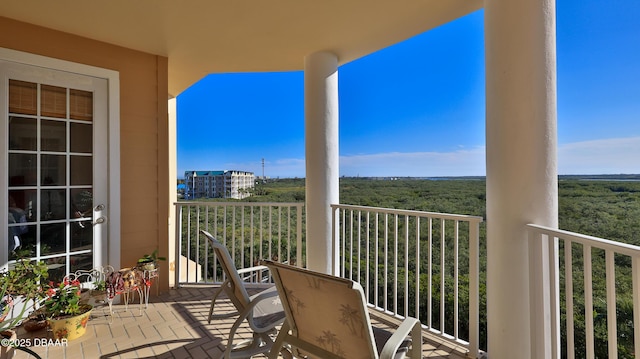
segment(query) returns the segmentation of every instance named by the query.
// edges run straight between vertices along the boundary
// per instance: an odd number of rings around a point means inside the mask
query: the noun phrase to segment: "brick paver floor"
[[[114,314],[111,319],[107,306],[94,308],[86,334],[80,338],[68,342],[66,346],[53,346],[41,339],[52,338],[49,332],[43,330],[33,333],[27,333],[22,328],[18,328],[18,337],[22,339],[31,339],[31,343],[36,343],[36,338],[41,345],[30,347],[44,359],[121,358],[212,358],[219,359],[223,357],[227,335],[235,319],[214,320],[208,325],[207,318],[213,287],[197,287],[185,287],[155,296],[150,299],[149,307],[141,312],[139,304],[130,304],[126,312],[124,305],[114,305]],[[423,337],[423,357],[428,358],[446,358],[461,359],[466,357],[464,348],[441,342],[425,333]],[[222,300],[216,304],[216,309],[231,311],[232,307],[228,301]],[[248,327],[240,333],[240,338],[250,338],[250,331]],[[25,353],[17,352],[14,359],[33,358]],[[379,323],[382,317],[372,314],[372,320]]]

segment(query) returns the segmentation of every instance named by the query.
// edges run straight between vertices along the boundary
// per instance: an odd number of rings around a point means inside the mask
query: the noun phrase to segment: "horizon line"
[[[360,178],[364,179],[375,178],[386,178],[409,179],[419,179],[442,178],[486,178],[486,175],[455,175],[449,176],[445,175],[441,176],[396,176],[392,175],[376,176],[350,176],[344,175],[339,177],[340,179],[345,178]],[[631,176],[636,177],[640,180],[640,173],[601,173],[599,174],[594,173],[590,174],[558,174],[558,177],[627,177]],[[278,176],[270,177],[265,175],[266,179],[306,179],[306,177],[294,176],[288,176],[284,177]],[[255,176],[256,179],[262,179],[262,176]],[[178,177],[177,180],[184,180],[184,177]],[[244,171],[248,173],[252,171]]]

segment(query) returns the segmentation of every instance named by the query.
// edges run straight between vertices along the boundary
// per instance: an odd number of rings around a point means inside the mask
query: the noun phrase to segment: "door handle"
[[[94,207],[94,211],[103,211],[105,209],[105,205],[104,204],[100,204]]]
[[[94,225],[98,224],[102,224],[106,222],[107,220],[107,218],[103,216],[102,216],[98,218],[97,218],[94,223]]]

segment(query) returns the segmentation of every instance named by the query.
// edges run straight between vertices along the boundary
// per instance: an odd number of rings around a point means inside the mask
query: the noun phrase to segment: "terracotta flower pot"
[[[49,325],[52,331],[54,339],[62,339],[73,340],[85,334],[87,324],[91,314],[93,307],[89,306],[85,306],[88,310],[81,314],[74,316],[55,319],[49,319]]]
[[[42,318],[29,318],[29,319],[24,322],[23,321],[22,327],[28,332],[33,332],[38,331],[44,329],[48,326],[48,323],[46,319]]]

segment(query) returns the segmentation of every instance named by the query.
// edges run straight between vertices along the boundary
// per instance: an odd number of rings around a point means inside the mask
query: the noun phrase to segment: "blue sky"
[[[340,129],[340,176],[448,176],[485,175],[485,136],[483,10],[340,67],[339,72]],[[640,0],[557,0],[558,138],[558,165],[560,174],[599,174],[640,173]],[[230,169],[252,171],[261,176],[263,157],[265,162],[265,176],[274,177],[305,177],[304,111],[303,72],[222,74],[208,76],[178,96],[178,174],[181,178],[185,171]]]

